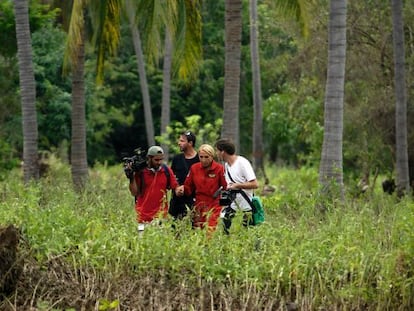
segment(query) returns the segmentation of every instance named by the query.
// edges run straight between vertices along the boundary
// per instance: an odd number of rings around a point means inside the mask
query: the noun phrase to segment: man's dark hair
[[[220,139],[215,143],[215,147],[220,151],[224,151],[228,154],[230,155],[234,155],[235,153],[235,144],[229,139],[222,138],[224,139]]]
[[[196,142],[196,138],[195,134],[191,131],[185,131],[181,133],[181,135],[186,137],[188,142],[192,142],[193,143],[193,147],[195,147]]]

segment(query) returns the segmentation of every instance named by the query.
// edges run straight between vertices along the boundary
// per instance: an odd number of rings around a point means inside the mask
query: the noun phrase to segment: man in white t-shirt
[[[225,177],[228,185],[226,190],[243,191],[251,202],[253,195],[253,189],[258,189],[258,184],[255,173],[250,162],[242,156],[236,154],[235,146],[233,142],[228,139],[219,139],[215,144],[217,154],[220,160],[225,162]],[[244,212],[243,219],[243,226],[253,225],[252,224],[251,206],[242,193],[238,192],[233,202],[228,206],[224,208],[223,219],[225,233],[229,233],[231,222],[237,210],[240,210]]]

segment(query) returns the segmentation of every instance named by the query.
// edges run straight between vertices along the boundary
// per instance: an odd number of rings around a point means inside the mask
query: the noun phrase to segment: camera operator
[[[129,164],[125,171],[130,181],[129,188],[131,194],[135,196],[135,209],[137,214],[138,228],[139,233],[142,233],[146,225],[150,223],[157,217],[162,218],[166,217],[168,212],[168,204],[167,193],[168,189],[172,189],[176,195],[181,195],[185,192],[183,186],[179,186],[172,171],[167,165],[163,164],[164,156],[164,152],[162,148],[158,146],[152,146],[148,149],[147,156],[146,166],[133,172],[132,177],[128,174],[131,164]]]
[[[225,162],[225,177],[228,185],[227,190],[238,192],[235,196],[235,199],[223,210],[224,214],[223,216],[224,230],[228,235],[232,220],[237,210],[243,211],[243,226],[253,225],[251,206],[242,195],[239,191],[244,191],[251,201],[253,194],[253,189],[258,189],[258,184],[255,173],[249,161],[244,157],[236,154],[235,146],[233,142],[228,139],[219,139],[215,144],[217,154],[219,159]]]
[[[171,167],[176,177],[177,181],[180,185],[183,185],[190,168],[194,164],[200,162],[197,152],[195,149],[196,137],[191,131],[184,131],[179,137],[178,143],[181,153],[174,156],[172,160]],[[192,209],[195,199],[193,194],[181,196],[176,196],[174,192],[170,202],[169,213],[176,219],[182,219],[187,213],[187,209]]]

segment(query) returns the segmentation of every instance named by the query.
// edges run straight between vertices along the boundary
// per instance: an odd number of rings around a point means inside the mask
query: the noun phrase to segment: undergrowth
[[[27,262],[37,265],[38,273],[54,271],[52,278],[71,280],[74,284],[65,287],[82,297],[64,299],[64,286],[58,293],[36,294],[33,286],[30,299],[20,300],[41,310],[61,310],[78,309],[80,304],[87,308],[105,310],[186,309],[233,310],[237,309],[284,310],[289,306],[301,310],[408,310],[414,308],[414,230],[414,205],[410,197],[400,200],[375,190],[359,197],[348,197],[344,204],[334,205],[323,211],[317,208],[321,200],[317,192],[317,172],[313,169],[305,168],[298,170],[283,168],[271,168],[271,180],[276,189],[275,194],[262,198],[266,212],[266,222],[260,226],[247,229],[241,226],[240,214],[236,216],[229,236],[225,235],[219,226],[210,240],[204,231],[191,229],[189,218],[175,224],[169,219],[148,228],[142,238],[137,235],[133,199],[127,188],[127,182],[120,167],[97,166],[90,174],[90,181],[83,193],[75,193],[72,189],[68,167],[57,162],[39,183],[23,186],[19,172],[12,172],[1,185],[0,221],[2,225],[13,224],[21,230],[23,243],[21,247]],[[1,305],[18,307],[16,298],[7,298]]]

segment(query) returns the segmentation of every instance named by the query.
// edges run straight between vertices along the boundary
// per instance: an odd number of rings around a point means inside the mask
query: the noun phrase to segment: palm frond
[[[268,6],[275,9],[283,16],[289,18],[293,18],[300,26],[302,34],[305,38],[309,36],[309,25],[310,19],[309,14],[310,10],[310,6],[315,5],[315,0],[267,0]]]
[[[120,0],[93,0],[89,2],[89,9],[93,31],[92,46],[96,49],[97,53],[96,76],[97,83],[99,84],[103,83],[104,62],[107,55],[116,55],[116,54],[120,39],[120,18],[121,6],[122,4]]]
[[[178,28],[174,61],[174,67],[178,73],[178,77],[183,80],[188,80],[196,76],[198,72],[200,61],[202,57],[202,33],[201,29],[202,25],[200,9],[201,6],[200,1],[188,0],[182,0],[181,5],[179,19],[181,23]]]
[[[79,45],[84,41],[82,37],[84,29],[84,14],[85,0],[74,0],[71,12],[70,25],[69,23],[68,35],[66,43],[64,59],[63,70],[64,74],[68,73],[71,67],[77,63],[78,49]]]

